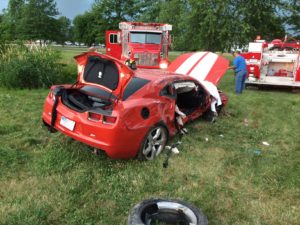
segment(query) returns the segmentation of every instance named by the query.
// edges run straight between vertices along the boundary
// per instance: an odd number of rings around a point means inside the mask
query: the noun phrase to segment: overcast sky
[[[90,9],[92,4],[95,1],[91,0],[56,0],[57,6],[58,9],[61,14],[62,15],[72,19],[77,15],[81,14]],[[2,11],[2,9],[7,8],[8,2],[10,0],[0,0],[0,11]]]

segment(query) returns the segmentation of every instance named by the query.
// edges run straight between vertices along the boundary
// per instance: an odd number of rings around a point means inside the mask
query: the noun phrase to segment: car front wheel
[[[159,125],[150,129],[150,130],[147,134],[142,144],[138,154],[138,159],[143,160],[152,160],[156,158],[162,151],[164,149],[167,142],[168,136],[167,130],[164,126],[160,125]]]

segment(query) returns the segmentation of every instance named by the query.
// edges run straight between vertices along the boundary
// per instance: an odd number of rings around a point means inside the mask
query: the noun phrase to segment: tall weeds
[[[61,57],[59,53],[49,48],[38,48],[30,49],[23,45],[5,45],[0,48],[0,86],[11,88],[39,88],[48,87],[55,83],[59,83],[60,75],[62,71],[62,66],[59,62]]]

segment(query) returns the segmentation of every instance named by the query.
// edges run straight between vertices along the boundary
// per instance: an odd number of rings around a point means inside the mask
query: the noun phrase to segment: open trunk
[[[79,89],[64,89],[62,94],[61,97],[62,103],[69,108],[78,112],[93,111],[104,113],[104,114],[111,113],[113,105],[113,102],[111,98],[97,96],[95,92],[96,91],[102,91],[102,90],[95,88],[87,86]],[[87,92],[86,89],[89,89],[90,92]]]
[[[75,57],[76,61],[78,65],[78,75],[77,84],[82,86],[82,84],[91,86],[98,87],[98,90],[102,90],[108,92],[112,95],[121,98],[122,91],[124,87],[129,81],[134,74],[129,68],[115,59],[109,58],[109,56],[104,55],[94,52],[87,52],[89,53],[84,53]]]

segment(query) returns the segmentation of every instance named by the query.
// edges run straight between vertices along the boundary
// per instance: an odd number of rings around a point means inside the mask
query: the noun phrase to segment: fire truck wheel
[[[134,206],[131,211],[128,218],[128,225],[136,225],[159,224],[181,224],[204,225],[208,225],[208,221],[206,217],[202,212],[202,211],[193,206],[188,203],[179,200],[161,199],[149,199],[151,200],[146,200]]]

